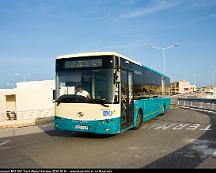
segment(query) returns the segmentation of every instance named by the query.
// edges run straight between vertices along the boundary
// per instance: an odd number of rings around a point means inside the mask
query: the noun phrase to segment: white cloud
[[[139,9],[135,11],[131,12],[127,14],[123,15],[123,17],[128,18],[135,18],[140,17],[151,14],[155,13],[169,9],[170,9],[177,6],[180,3],[176,1],[160,1],[162,0],[158,1],[158,0],[156,1],[152,1],[154,2],[150,4],[141,9]]]
[[[212,18],[216,18],[216,14],[212,14],[205,16],[193,19],[189,22],[194,23],[205,20]]]

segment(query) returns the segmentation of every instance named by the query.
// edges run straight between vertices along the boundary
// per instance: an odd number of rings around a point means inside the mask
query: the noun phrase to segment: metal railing
[[[203,109],[207,110],[216,111],[216,99],[212,99],[196,98],[171,98],[171,104],[174,105],[182,106],[187,107]]]

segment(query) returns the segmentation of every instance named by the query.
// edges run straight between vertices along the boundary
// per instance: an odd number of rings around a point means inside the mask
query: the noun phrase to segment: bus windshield
[[[80,86],[84,89],[83,90],[88,92],[91,98],[91,99],[99,101],[102,103],[113,103],[116,101],[115,98],[116,89],[113,81],[115,80],[113,78],[114,74],[114,70],[110,69],[100,69],[82,70],[76,69],[78,70],[61,71],[57,73],[57,99],[61,96],[73,96],[78,94],[78,89]],[[85,102],[88,102],[87,98]],[[79,102],[79,99],[78,101],[75,102]]]

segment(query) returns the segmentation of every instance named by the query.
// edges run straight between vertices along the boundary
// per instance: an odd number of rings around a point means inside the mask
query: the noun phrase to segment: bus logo
[[[83,112],[79,112],[78,111],[77,116],[80,117],[84,116],[84,113]]]
[[[103,116],[112,116],[113,112],[110,110],[104,110],[103,112]]]

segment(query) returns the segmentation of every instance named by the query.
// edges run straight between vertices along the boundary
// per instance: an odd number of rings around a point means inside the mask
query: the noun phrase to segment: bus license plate
[[[76,125],[75,128],[76,129],[84,130],[88,130],[88,126]]]

